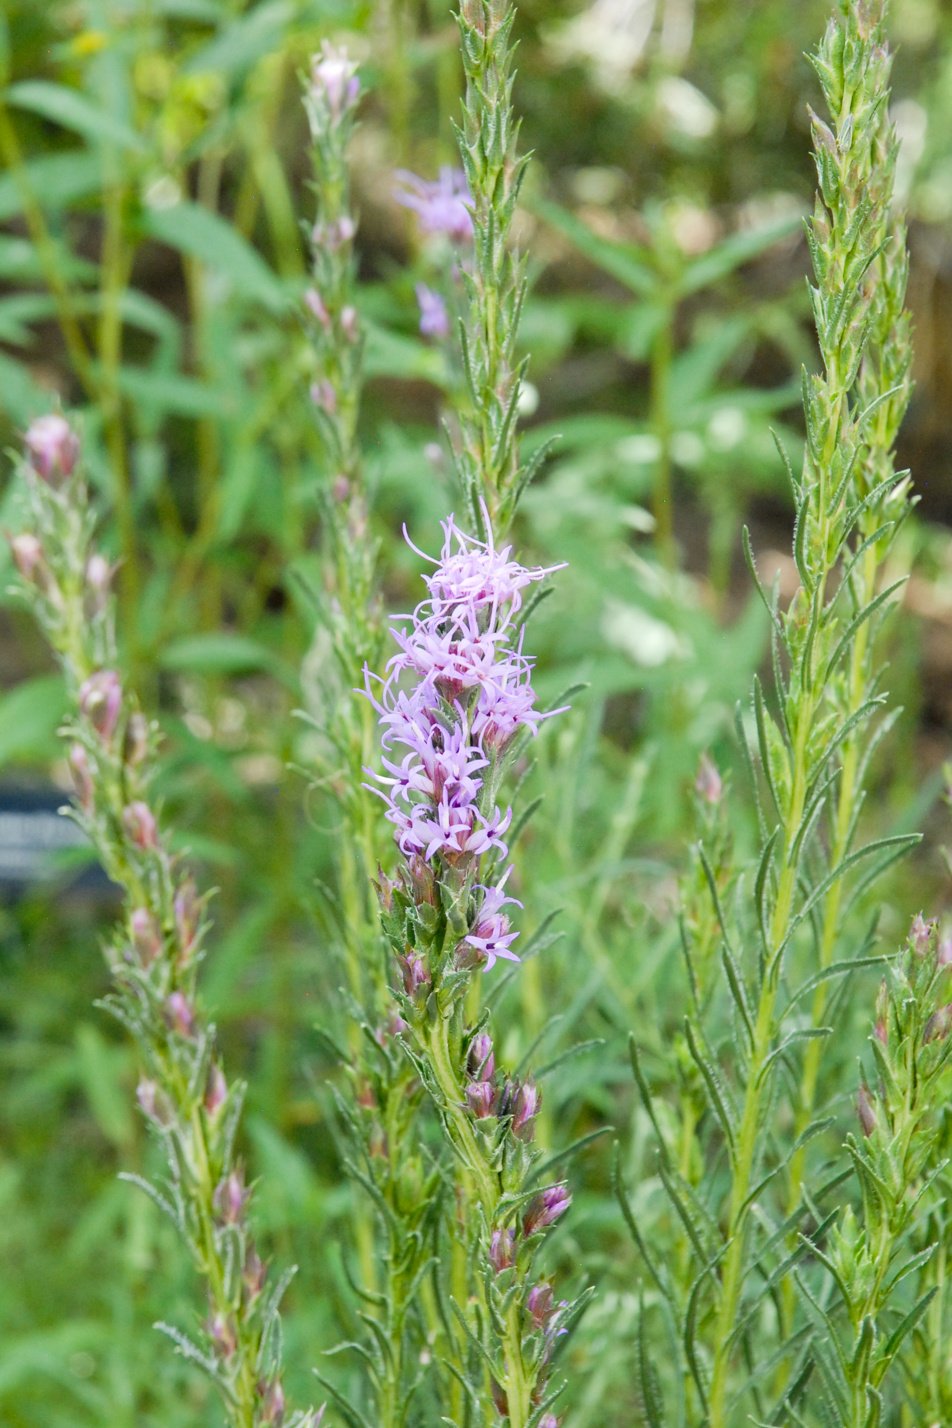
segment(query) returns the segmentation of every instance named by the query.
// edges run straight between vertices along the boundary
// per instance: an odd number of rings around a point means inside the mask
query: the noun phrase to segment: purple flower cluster
[[[408,171],[399,170],[395,176],[401,186],[396,193],[398,202],[416,213],[422,233],[429,235],[444,234],[453,244],[464,245],[472,241],[473,227],[471,214],[472,198],[463,171],[443,165],[436,180],[428,181]]]
[[[525,587],[551,573],[543,568],[527,569],[511,559],[511,546],[497,550],[491,538],[486,543],[462,533],[451,516],[443,525],[445,541],[434,571],[424,577],[429,597],[416,608],[409,627],[390,631],[399,647],[382,679],[366,670],[366,693],[379,715],[384,773],[372,775],[383,787],[368,786],[384,799],[400,850],[410,862],[435,863],[469,873],[485,853],[509,854],[504,837],[512,821],[512,808],[500,810],[493,793],[499,760],[520,728],[535,734],[544,715],[537,710],[531,680],[532,659],[522,653],[522,633],[515,625]],[[519,960],[511,948],[516,935],[503,908],[516,901],[505,894],[509,870],[494,885],[474,884],[479,906],[459,952],[463,965],[492,967],[497,957]]]

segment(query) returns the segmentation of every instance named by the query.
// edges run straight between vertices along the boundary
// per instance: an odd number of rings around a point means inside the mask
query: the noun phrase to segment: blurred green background
[[[125,656],[166,737],[160,788],[170,821],[218,896],[203,995],[219,1026],[228,1065],[251,1081],[245,1144],[263,1236],[277,1260],[301,1265],[285,1314],[288,1384],[305,1400],[314,1363],[348,1381],[358,1367],[321,1355],[354,1332],[356,1307],[344,1273],[353,1192],[342,1175],[330,1083],[338,1074],[315,1028],[338,1020],[333,797],[307,779],[321,752],[294,710],[318,704],[326,649],[307,588],[320,580],[318,490],[328,479],[307,394],[314,364],[301,314],[312,206],[300,76],[323,38],[343,39],[361,60],[366,96],[353,152],[367,372],[363,439],[388,608],[416,600],[418,559],[401,542],[401,523],[429,550],[455,498],[444,457],[432,450],[454,374],[418,334],[414,288],[431,261],[394,194],[395,167],[430,175],[452,160],[461,76],[448,4],[322,0],[6,0],[0,31],[0,439],[9,448],[54,400],[79,415],[106,546],[118,561]],[[765,657],[766,628],[740,556],[740,524],[750,522],[763,574],[789,589],[790,501],[773,434],[799,463],[799,370],[813,362],[801,220],[812,201],[808,108],[818,95],[807,58],[829,14],[825,1],[523,0],[517,20],[522,147],[534,153],[517,227],[532,277],[522,336],[531,358],[524,422],[525,447],[560,438],[518,519],[517,539],[529,558],[570,562],[531,626],[543,695],[584,679],[570,715],[546,728],[520,798],[545,797],[516,854],[528,931],[554,913],[559,936],[508,985],[497,1011],[502,1058],[514,1063],[557,1012],[535,1059],[542,1065],[575,1040],[598,1043],[547,1078],[544,1135],[555,1148],[575,1133],[614,1126],[645,1222],[668,1213],[653,1178],[643,1114],[635,1109],[624,1038],[637,1028],[654,1084],[676,1096],[684,1073],[675,1042],[685,995],[671,911],[698,822],[691,789],[701,751],[711,750],[728,778],[735,837],[749,843],[751,817],[731,736],[733,711]],[[212,1392],[151,1330],[157,1318],[189,1326],[201,1310],[170,1226],[117,1173],[154,1164],[134,1102],[132,1053],[94,1001],[107,987],[100,947],[115,911],[108,893],[74,885],[75,855],[47,881],[5,888],[0,914],[0,1422],[12,1428],[215,1424]],[[892,23],[900,186],[910,219],[917,386],[900,453],[923,499],[903,538],[916,570],[892,630],[888,686],[906,709],[878,771],[869,820],[883,833],[925,827],[926,842],[881,891],[885,937],[897,940],[914,911],[940,914],[942,816],[936,805],[952,722],[952,348],[952,12],[938,0],[895,0]],[[573,1424],[640,1422],[631,1371],[639,1269],[609,1189],[610,1134],[574,1164],[575,1210],[553,1245],[554,1265],[599,1291],[566,1358]],[[63,776],[55,737],[64,694],[29,621],[11,600],[1,610],[0,764],[7,802]],[[827,1059],[828,1090],[847,1112],[875,989],[858,979],[846,1015],[856,1028]],[[0,526],[17,529],[17,489],[5,480]]]

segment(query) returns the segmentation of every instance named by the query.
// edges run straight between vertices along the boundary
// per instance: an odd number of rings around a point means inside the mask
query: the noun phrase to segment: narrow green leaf
[[[144,140],[135,131],[108,112],[100,108],[79,91],[48,80],[23,80],[8,88],[5,97],[7,103],[28,110],[81,135],[91,142],[109,142],[129,152],[141,153],[145,148]]]
[[[259,303],[272,312],[278,313],[289,307],[289,297],[282,283],[255,248],[224,217],[197,203],[185,200],[169,208],[146,210],[141,221],[145,235],[205,264],[211,271],[229,281],[235,298]]]

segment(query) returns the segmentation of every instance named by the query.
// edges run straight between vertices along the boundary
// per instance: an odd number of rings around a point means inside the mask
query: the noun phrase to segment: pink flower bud
[[[928,1019],[923,1032],[923,1043],[926,1044],[934,1040],[945,1039],[952,1028],[952,1002],[941,1007]]]
[[[130,915],[129,923],[132,946],[140,963],[147,967],[155,960],[162,948],[162,935],[156,920],[146,908],[141,907],[134,910]]]
[[[939,943],[937,949],[937,965],[940,969],[952,966],[952,936],[946,936]]]
[[[9,542],[13,559],[19,573],[25,582],[35,584],[41,588],[46,588],[49,573],[42,544],[36,536],[29,532],[24,532],[11,538]]]
[[[267,1270],[254,1248],[251,1248],[246,1257],[242,1277],[248,1301],[252,1302],[259,1297],[265,1286]]]
[[[936,925],[934,921],[926,922],[920,911],[913,920],[909,934],[910,947],[914,954],[921,957],[928,951]]]
[[[325,330],[330,330],[330,316],[321,296],[314,287],[307,289],[305,293],[305,303],[312,316],[316,319]]]
[[[470,1046],[467,1058],[467,1068],[470,1075],[481,1080],[491,1081],[495,1073],[495,1064],[493,1043],[490,1034],[481,1031],[473,1040]]]
[[[79,743],[72,745],[67,756],[67,760],[77,799],[85,812],[90,812],[93,804],[93,786],[87,750]]]
[[[106,558],[97,552],[88,557],[85,573],[85,581],[88,613],[99,614],[105,609],[110,591],[113,571]]]
[[[313,405],[327,414],[333,416],[337,410],[337,393],[334,385],[324,378],[311,384],[310,391],[310,397]]]
[[[183,1037],[189,1038],[194,1028],[195,1020],[195,1011],[191,1004],[181,991],[174,991],[166,1000],[165,1006],[166,1016],[171,1028]]]
[[[489,1255],[491,1267],[498,1273],[513,1266],[515,1256],[515,1235],[511,1229],[497,1229],[492,1232]]]
[[[467,1105],[477,1119],[483,1119],[492,1115],[495,1102],[495,1090],[491,1082],[478,1081],[468,1084],[465,1091]]]
[[[571,1202],[571,1195],[564,1184],[558,1184],[549,1187],[531,1202],[525,1216],[523,1228],[527,1237],[552,1225],[564,1214]]]
[[[73,473],[79,453],[79,441],[64,417],[56,413],[43,416],[32,422],[25,435],[25,445],[29,460],[35,472],[52,486],[58,486]]]
[[[552,1315],[554,1307],[552,1288],[549,1283],[544,1282],[533,1287],[527,1296],[526,1307],[536,1327],[544,1330]]]
[[[138,1084],[136,1094],[137,1101],[145,1116],[160,1128],[169,1125],[172,1117],[171,1109],[166,1096],[155,1081],[144,1077]]]
[[[244,1184],[240,1173],[236,1169],[218,1184],[213,1199],[214,1207],[221,1221],[226,1224],[237,1224],[241,1218],[246,1204],[250,1196],[250,1192]]]
[[[695,791],[702,800],[712,806],[716,806],[721,800],[723,789],[722,779],[716,766],[708,754],[704,753],[701,758],[699,767],[695,782]]]
[[[117,726],[122,706],[122,689],[118,674],[112,670],[100,670],[89,677],[80,687],[78,699],[80,711],[105,742],[110,740]]]
[[[262,1385],[258,1388],[261,1395],[261,1411],[258,1421],[269,1428],[280,1428],[284,1421],[285,1409],[285,1396],[279,1380],[275,1379],[266,1386]]]
[[[857,1096],[857,1111],[863,1134],[867,1137],[871,1136],[876,1127],[877,1121],[872,1101],[866,1086],[861,1084]]]
[[[404,987],[406,994],[411,997],[416,997],[426,989],[431,984],[431,977],[423,959],[418,953],[410,952],[399,960],[402,972]]]
[[[226,1102],[228,1091],[227,1084],[222,1069],[217,1064],[213,1064],[209,1072],[204,1099],[205,1109],[209,1116],[214,1118]]]
[[[149,722],[140,711],[134,709],[127,721],[123,739],[123,759],[128,767],[137,767],[146,759],[149,749]]]
[[[227,1359],[233,1355],[237,1345],[237,1341],[234,1327],[231,1321],[220,1314],[216,1314],[210,1320],[207,1327],[209,1336],[217,1352],[222,1358]]]
[[[349,304],[343,308],[340,315],[340,327],[345,340],[352,344],[356,344],[359,336],[359,321],[356,309]]]
[[[122,817],[123,825],[130,839],[140,849],[155,849],[158,845],[158,838],[156,820],[151,810],[145,802],[136,800],[125,808]]]
[[[533,1123],[541,1106],[541,1093],[534,1083],[527,1082],[519,1087],[514,1100],[511,1127],[514,1134],[521,1140],[530,1141],[534,1132]]]
[[[195,946],[199,928],[201,910],[196,885],[191,877],[187,877],[178,888],[174,896],[173,907],[176,932],[182,956],[186,959]]]

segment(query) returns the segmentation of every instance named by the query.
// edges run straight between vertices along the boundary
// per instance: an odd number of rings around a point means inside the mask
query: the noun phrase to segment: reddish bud
[[[210,1320],[207,1326],[209,1336],[218,1354],[223,1358],[228,1359],[233,1355],[237,1346],[237,1340],[234,1326],[231,1321],[220,1314],[216,1314]]]
[[[514,1099],[511,1127],[514,1134],[525,1142],[531,1140],[534,1132],[534,1120],[538,1113],[541,1103],[541,1093],[534,1083],[527,1082],[519,1087]]]
[[[90,812],[93,802],[93,786],[87,751],[81,744],[73,744],[67,756],[67,761],[77,798],[84,811]]]
[[[431,984],[431,977],[423,959],[418,953],[409,952],[403,957],[398,959],[401,968],[405,992],[410,997],[415,997]]]
[[[122,704],[122,689],[118,674],[111,670],[100,670],[89,677],[80,687],[78,699],[80,711],[104,741],[109,741],[117,726]]]
[[[515,1257],[515,1236],[512,1229],[497,1229],[492,1232],[489,1255],[491,1267],[498,1273],[513,1266]]]
[[[194,1028],[195,1020],[195,1011],[188,999],[181,991],[174,991],[166,1000],[165,1006],[166,1016],[170,1027],[183,1037],[189,1038]]]
[[[877,1124],[875,1112],[870,1095],[865,1085],[861,1085],[857,1094],[857,1111],[864,1136],[869,1137],[875,1129]]]
[[[926,1044],[934,1040],[945,1039],[952,1028],[952,1002],[938,1009],[927,1021],[923,1033],[923,1043]]]
[[[48,573],[43,546],[38,538],[30,532],[24,532],[11,538],[9,542],[13,559],[19,573],[25,582],[36,584],[44,589],[48,582]]]
[[[544,1330],[552,1316],[554,1305],[552,1289],[550,1283],[544,1282],[533,1287],[527,1296],[526,1307],[535,1326],[540,1329]]]
[[[495,1102],[495,1090],[491,1082],[478,1081],[468,1084],[465,1091],[467,1105],[476,1119],[483,1119],[492,1115]]]
[[[228,1087],[221,1067],[214,1063],[209,1071],[204,1100],[205,1109],[209,1116],[213,1117],[217,1115],[227,1099]]]
[[[481,1080],[491,1081],[495,1073],[495,1064],[493,1043],[489,1034],[484,1031],[475,1036],[470,1046],[467,1058],[467,1069],[470,1075]]]
[[[186,877],[176,892],[173,904],[174,920],[181,953],[187,957],[194,947],[198,932],[200,917],[200,904],[195,883],[191,877]]]
[[[259,1385],[259,1391],[261,1398],[261,1411],[257,1421],[269,1428],[280,1428],[284,1421],[285,1411],[285,1396],[279,1380],[275,1379],[266,1385]]]
[[[260,1296],[265,1286],[267,1273],[266,1268],[254,1248],[251,1248],[246,1257],[242,1277],[248,1301],[252,1302]]]
[[[240,1221],[246,1204],[250,1196],[250,1191],[244,1184],[240,1171],[234,1170],[220,1182],[214,1193],[213,1201],[215,1209],[221,1221],[225,1224],[236,1224]]]
[[[162,939],[161,932],[156,920],[146,908],[141,907],[134,910],[130,915],[129,923],[132,946],[140,963],[147,967],[155,960],[162,948]]]
[[[155,849],[158,845],[158,832],[155,817],[146,803],[140,800],[136,800],[124,809],[122,817],[123,825],[130,839],[140,849]]]

